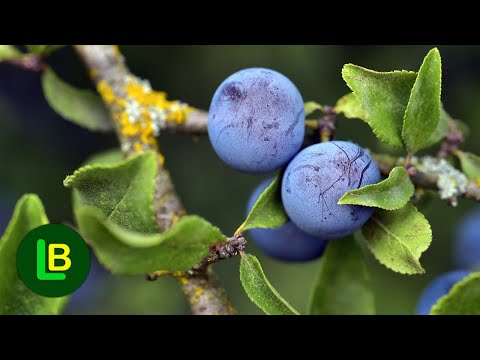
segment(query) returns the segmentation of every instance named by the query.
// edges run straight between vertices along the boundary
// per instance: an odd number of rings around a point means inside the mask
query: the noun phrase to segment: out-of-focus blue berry
[[[418,315],[428,315],[432,307],[437,301],[438,299],[447,294],[450,290],[455,284],[463,279],[471,273],[469,271],[461,270],[456,270],[444,274],[437,278],[427,285],[422,294],[417,304],[416,313]]]
[[[459,223],[456,232],[456,238],[454,244],[454,262],[458,268],[471,269],[476,269],[480,268],[480,207],[476,207],[467,213]]]

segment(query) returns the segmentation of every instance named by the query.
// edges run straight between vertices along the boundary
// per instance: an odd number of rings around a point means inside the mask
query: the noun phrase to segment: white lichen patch
[[[468,180],[465,175],[454,167],[444,159],[438,159],[430,156],[426,156],[420,159],[416,158],[412,159],[412,163],[420,170],[427,173],[438,176],[437,182],[437,186],[439,190],[440,199],[448,199],[465,193],[468,182]]]

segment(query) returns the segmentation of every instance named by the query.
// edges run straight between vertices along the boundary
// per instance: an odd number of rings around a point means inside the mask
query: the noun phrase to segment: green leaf
[[[65,46],[66,45],[26,45],[26,46],[30,53],[40,54],[47,55]]]
[[[67,120],[92,131],[108,131],[112,129],[112,124],[107,110],[100,97],[91,91],[78,89],[65,82],[56,75],[50,68],[43,72],[42,79],[42,85],[45,97],[50,106],[60,115]]]
[[[480,182],[480,157],[474,154],[468,152],[458,151],[454,154],[459,158],[461,164],[462,170],[468,179],[476,182]]]
[[[480,272],[477,272],[470,275],[461,281],[455,284],[450,290],[448,294],[440,298],[432,308],[431,313],[433,315],[480,315]]]
[[[343,78],[349,87],[354,93],[361,105],[365,110],[368,115],[367,121],[373,131],[379,139],[393,146],[399,147],[403,147],[402,137],[401,137],[404,114],[410,97],[410,93],[416,78],[416,73],[405,71],[383,72],[377,72],[351,64],[346,64],[342,70],[342,74]]]
[[[8,60],[10,59],[14,59],[22,56],[23,54],[15,47],[11,45],[0,45],[0,61]]]
[[[358,189],[348,191],[339,199],[338,204],[362,205],[365,206],[381,208],[387,210],[395,210],[404,206],[414,194],[414,186],[411,181],[406,170],[402,167],[399,166],[392,169],[388,178],[376,184],[368,185]]]
[[[124,160],[124,156],[121,150],[117,148],[113,148],[108,150],[102,151],[93,155],[86,159],[82,166],[89,165],[109,164],[116,163],[120,162]]]
[[[365,110],[360,103],[354,93],[349,93],[338,100],[334,110],[338,114],[343,114],[347,118],[357,118],[362,120],[368,122],[367,114]]]
[[[440,94],[441,96],[441,60],[439,50],[434,48],[427,54],[419,71],[411,92],[410,97],[405,113],[403,124],[402,137],[408,151],[413,153],[425,147],[429,142],[430,137],[437,127],[440,119],[441,109]]]
[[[305,102],[304,104],[304,108],[305,116],[308,116],[314,112],[318,110],[321,111],[323,110],[323,107],[319,104],[315,102],[311,101],[309,102]]]
[[[390,211],[382,210],[377,210],[370,219],[363,227],[361,231],[364,240],[371,251],[380,263],[394,271],[404,274],[419,274],[425,272],[419,261],[421,254],[429,247],[432,237],[432,233],[430,225],[426,218],[411,204],[407,204],[402,209]]]
[[[26,45],[27,48],[30,53],[40,54],[41,53],[46,49],[48,45]]]
[[[147,234],[126,230],[106,218],[104,214],[97,209],[89,207],[82,207],[78,212],[78,223],[80,230],[92,246],[99,261],[102,265],[113,273],[125,275],[134,275],[150,273],[158,270],[175,271],[184,271],[190,269],[208,255],[210,251],[210,245],[227,240],[219,229],[200,217],[193,215],[182,217],[172,228],[160,234]]]
[[[156,157],[154,152],[150,151],[138,154],[120,162],[109,164],[88,165],[79,169],[64,180],[64,186],[76,189],[74,213],[84,206],[92,206],[98,208],[112,222],[127,230],[145,233],[154,233],[158,231],[155,219],[153,205],[155,182],[155,178],[157,171]]]
[[[425,144],[424,147],[428,147],[433,145],[437,143],[442,140],[444,136],[448,133],[449,129],[449,123],[454,121],[451,117],[446,111],[442,109],[441,111],[440,118],[438,124],[436,128],[431,135],[429,139]]]
[[[280,191],[280,183],[281,179],[280,175],[277,175],[272,182],[262,193],[257,200],[244,222],[236,232],[237,234],[243,231],[253,228],[275,228],[283,225],[288,221],[288,217],[282,205]]]
[[[329,243],[325,252],[320,261],[319,268],[309,303],[308,314],[346,314],[371,315],[375,314],[374,298],[368,273],[361,249],[352,236],[344,239],[334,240]]]
[[[264,312],[269,315],[298,315],[299,313],[284,299],[280,295],[267,279],[258,260],[255,256],[244,253],[241,258],[240,269],[240,279],[245,291],[252,302],[256,304]]]
[[[0,314],[57,314],[61,313],[69,297],[49,298],[38,295],[29,290],[19,278],[17,274],[16,255],[17,249],[22,239],[28,232],[37,227],[48,223],[48,219],[41,201],[36,194],[26,194],[18,201],[11,219],[6,231],[0,241]]]

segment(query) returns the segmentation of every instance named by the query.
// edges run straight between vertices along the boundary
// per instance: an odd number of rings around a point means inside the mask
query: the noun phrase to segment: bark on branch
[[[142,151],[153,150],[158,153],[158,170],[156,181],[154,208],[159,229],[163,231],[171,227],[178,217],[185,213],[181,203],[176,193],[169,174],[164,165],[164,160],[159,150],[152,118],[160,113],[164,114],[164,108],[155,109],[156,103],[171,104],[171,110],[172,119],[161,122],[161,128],[182,132],[195,133],[205,132],[209,116],[204,112],[195,109],[183,112],[178,102],[168,102],[165,98],[165,94],[151,90],[148,84],[133,75],[129,70],[117,46],[111,45],[75,45],[75,50],[84,63],[91,77],[110,112],[121,147],[126,156]],[[193,314],[234,314],[235,312],[225,291],[218,283],[209,267],[205,266],[176,276],[180,281],[183,291],[187,297]],[[144,118],[132,119],[132,114],[141,101],[152,102],[153,113],[136,111]]]
[[[420,187],[431,190],[437,191],[439,190],[437,184],[438,180],[438,176],[436,175],[421,171],[422,170],[415,169],[414,174],[410,177],[413,183],[416,187]],[[392,159],[388,157],[372,154],[380,170],[383,175],[387,176],[390,172],[397,164],[391,161]],[[464,198],[471,199],[475,201],[480,202],[480,188],[473,181],[469,181],[466,187],[465,191],[462,195]]]
[[[190,112],[185,122],[181,124],[171,123],[173,122],[167,122],[164,128],[173,132],[177,132],[190,134],[195,135],[202,135],[207,133],[208,121],[208,112],[201,110],[196,109]]]

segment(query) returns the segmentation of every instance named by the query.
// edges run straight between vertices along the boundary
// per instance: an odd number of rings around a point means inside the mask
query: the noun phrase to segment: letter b
[[[71,266],[71,260],[68,256],[70,253],[70,247],[65,244],[49,244],[48,249],[48,271],[64,271],[68,270]],[[55,265],[55,260],[59,260],[63,261],[63,265]],[[59,254],[55,254],[55,249],[61,249],[64,251]]]

